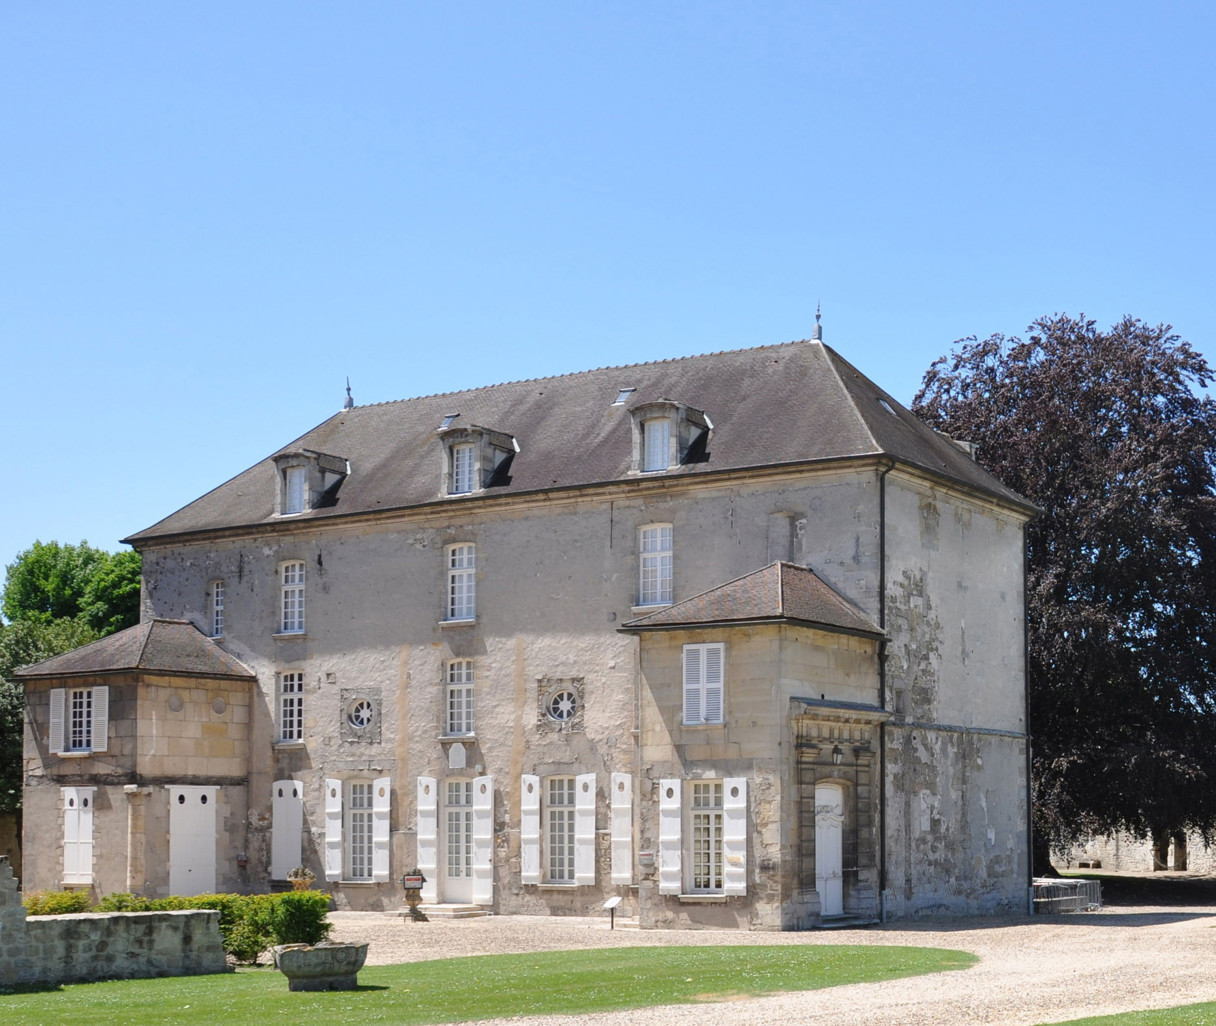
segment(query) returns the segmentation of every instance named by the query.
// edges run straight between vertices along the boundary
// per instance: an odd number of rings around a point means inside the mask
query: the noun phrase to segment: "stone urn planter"
[[[365,961],[369,944],[331,943],[324,942],[315,946],[300,944],[280,945],[273,948],[275,966],[287,977],[290,991],[318,991],[355,989],[357,985],[357,973]]]

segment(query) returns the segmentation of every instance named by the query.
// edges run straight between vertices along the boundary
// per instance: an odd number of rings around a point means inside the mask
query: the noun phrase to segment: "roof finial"
[[[818,301],[815,317],[815,325],[812,337],[813,340],[822,342],[822,329],[820,324],[821,310],[821,305]]]
[[[355,405],[352,397],[349,376],[346,377],[346,398],[343,405],[343,409],[351,409]]]

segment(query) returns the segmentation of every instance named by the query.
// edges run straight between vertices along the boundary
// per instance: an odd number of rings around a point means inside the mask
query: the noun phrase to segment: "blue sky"
[[[0,10],[0,381],[12,495],[0,517],[0,565],[39,537],[110,548],[273,451],[340,408],[346,374],[361,404],[503,381],[810,337],[816,301],[822,301],[825,340],[900,399],[909,402],[926,367],[962,336],[1021,332],[1037,315],[1081,311],[1107,326],[1125,314],[1169,323],[1210,357],[1216,356],[1214,143],[1216,7],[1208,3],[532,3],[7,3]]]

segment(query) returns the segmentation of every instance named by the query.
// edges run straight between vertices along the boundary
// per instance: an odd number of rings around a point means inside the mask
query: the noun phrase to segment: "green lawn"
[[[977,959],[969,953],[941,949],[876,946],[766,946],[621,948],[451,959],[363,969],[357,992],[291,993],[278,971],[263,968],[224,975],[70,985],[46,991],[0,995],[0,1022],[7,1026],[177,1026],[215,1023],[232,1026],[389,1023],[402,1026],[529,1014],[574,1013],[707,1001],[891,979],[971,966]]]
[[[1216,1002],[1203,1003],[1150,1011],[1128,1012],[1076,1020],[1070,1020],[1066,1023],[1044,1024],[1044,1026],[1216,1026]]]

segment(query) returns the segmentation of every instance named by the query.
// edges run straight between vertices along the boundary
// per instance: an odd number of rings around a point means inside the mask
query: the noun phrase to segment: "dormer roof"
[[[276,520],[274,457],[290,452],[343,453],[353,469],[333,503],[304,511],[293,522],[440,504],[451,501],[441,493],[442,439],[435,430],[455,410],[461,415],[453,424],[493,425],[495,431],[518,440],[521,454],[512,465],[509,484],[493,489],[495,497],[632,481],[632,409],[647,403],[674,400],[713,419],[713,437],[705,454],[667,470],[666,478],[869,457],[889,457],[1031,514],[1034,508],[914,416],[830,348],[812,340],[501,384],[477,389],[342,410],[279,451],[156,524],[125,539],[138,548],[153,541],[203,532],[270,525]],[[615,402],[626,388],[633,389],[624,404]]]

